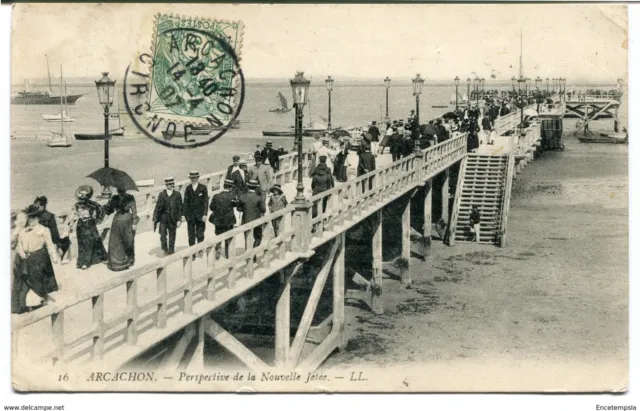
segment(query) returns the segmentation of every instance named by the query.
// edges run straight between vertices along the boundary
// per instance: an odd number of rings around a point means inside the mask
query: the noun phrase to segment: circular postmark
[[[228,40],[211,32],[194,28],[174,28],[159,30],[155,38],[152,54],[142,53],[126,70],[123,85],[124,104],[129,117],[142,134],[163,145],[175,148],[193,148],[212,143],[237,124],[237,118],[241,111],[245,94],[244,78],[236,53]]]

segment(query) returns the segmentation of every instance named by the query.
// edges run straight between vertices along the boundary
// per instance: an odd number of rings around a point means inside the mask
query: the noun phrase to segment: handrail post
[[[293,219],[293,223],[295,234],[293,245],[293,252],[304,253],[309,251],[311,236],[311,211],[312,203],[307,200],[293,203],[295,208]]]

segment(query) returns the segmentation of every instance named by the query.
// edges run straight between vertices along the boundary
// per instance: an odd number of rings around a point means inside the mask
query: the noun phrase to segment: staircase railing
[[[448,228],[447,229],[448,245],[452,247],[455,243],[455,234],[461,201],[462,195],[462,189],[464,184],[464,180],[466,172],[466,165],[469,154],[466,154],[461,161],[460,169],[458,174],[458,178],[453,209]]]

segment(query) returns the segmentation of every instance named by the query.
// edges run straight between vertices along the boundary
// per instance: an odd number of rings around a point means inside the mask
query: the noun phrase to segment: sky
[[[149,50],[153,31],[153,14],[160,12],[215,19],[241,20],[245,25],[241,55],[241,65],[247,78],[290,78],[300,69],[309,77],[360,78],[409,78],[418,73],[428,80],[443,80],[458,76],[464,79],[474,72],[488,79],[494,69],[499,79],[505,80],[518,73],[521,29],[523,36],[523,59],[525,75],[529,77],[565,77],[571,80],[613,80],[627,77],[627,12],[625,6],[581,4],[567,5],[535,4],[449,5],[239,5],[98,4],[49,5],[44,4],[18,4],[13,7],[12,26],[12,83],[46,76],[45,53],[49,56],[53,76],[57,77],[62,63],[65,77],[100,77],[100,72],[122,73],[136,54]]]

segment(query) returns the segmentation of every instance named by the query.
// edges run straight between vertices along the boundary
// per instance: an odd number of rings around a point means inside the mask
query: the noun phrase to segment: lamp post
[[[290,80],[293,96],[293,100],[295,107],[295,115],[296,119],[295,124],[295,137],[297,142],[298,158],[298,166],[297,193],[293,202],[303,203],[307,200],[304,195],[303,174],[303,159],[302,136],[303,106],[307,103],[308,91],[311,81],[303,77],[304,72],[297,72],[294,78]]]
[[[419,75],[418,73],[414,79],[412,79],[413,87],[413,95],[415,96],[416,100],[416,121],[419,125],[419,108],[420,94],[421,94],[424,83],[424,79],[420,77],[420,73]]]
[[[109,132],[109,109],[113,102],[115,85],[115,81],[110,79],[108,76],[109,72],[103,72],[101,80],[95,81],[99,102],[103,106],[104,112],[104,167],[109,169],[109,141],[110,137]],[[111,196],[111,188],[104,185],[101,197],[108,198]]]
[[[334,80],[329,75],[328,77],[325,81],[326,87],[328,91],[328,121],[327,130],[331,130],[331,96],[332,88]]]
[[[385,122],[389,122],[389,91],[391,80],[387,75],[384,80],[385,87],[386,91],[386,107]]]
[[[468,106],[470,106],[471,96],[470,91],[471,79],[469,78],[467,78],[467,98]]]
[[[514,75],[511,80],[512,83],[513,93],[516,94],[516,79]]]
[[[540,106],[541,100],[540,102],[541,97],[540,92],[540,88],[542,80],[539,76],[535,79],[536,94],[536,98],[537,108],[538,114],[540,111]]]
[[[459,77],[457,75],[454,79],[454,81],[456,92],[456,112],[458,109],[458,89],[460,81]]]
[[[549,80],[550,80],[547,76],[546,81],[546,92],[548,96],[549,94]]]
[[[484,97],[485,89],[485,81],[484,77],[480,79],[481,85],[481,92]]]

